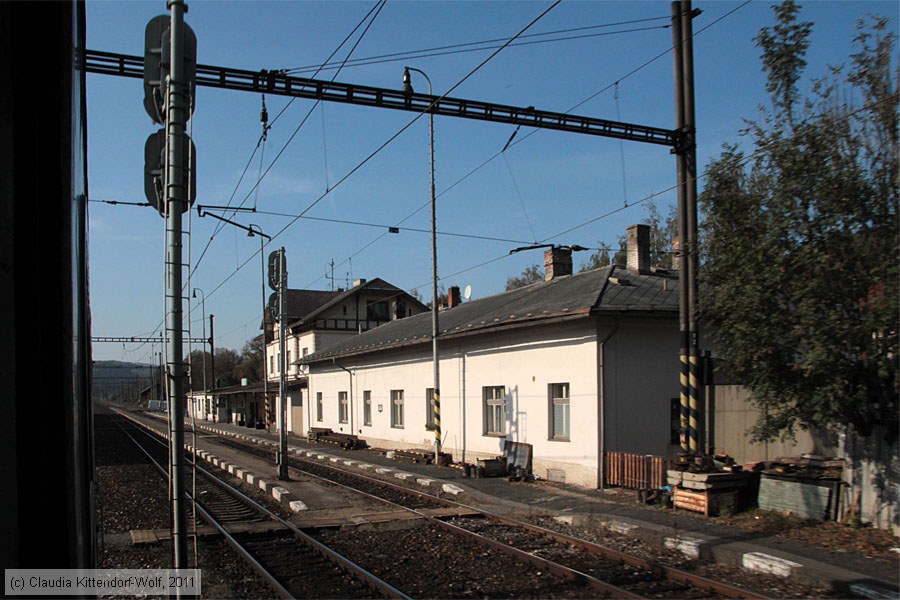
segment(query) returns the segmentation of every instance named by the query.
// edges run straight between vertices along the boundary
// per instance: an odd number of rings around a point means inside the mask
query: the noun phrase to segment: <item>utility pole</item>
[[[279,422],[279,428],[278,479],[288,481],[287,456],[286,417],[286,364],[285,343],[286,339],[285,324],[285,293],[287,278],[285,250],[283,246],[277,252],[277,279],[279,310]]]
[[[435,452],[434,463],[438,465],[442,446],[442,435],[440,413],[440,379],[439,356],[439,313],[436,216],[435,166],[434,143],[434,129],[433,112],[429,110],[430,183],[431,229],[432,273],[432,345],[433,385],[432,400],[434,419],[434,430],[435,434],[434,445]],[[417,68],[405,66],[403,77],[403,92],[411,96],[414,92],[411,82],[410,71],[416,72],[422,75],[428,84],[429,96],[433,95],[431,80],[425,72]]]
[[[218,405],[215,394],[216,386],[215,358],[214,343],[214,315],[210,313],[209,318],[210,335],[208,341],[210,348],[210,356],[211,386],[210,393],[215,413],[218,418]]]
[[[196,70],[196,36],[183,20],[187,8],[183,0],[167,0],[170,14],[155,17],[146,25],[144,45],[144,107],[154,123],[164,124],[164,128],[151,135],[145,144],[144,184],[146,198],[166,220],[166,312],[168,397],[169,401],[169,457],[174,568],[187,568],[186,486],[184,480],[184,435],[185,383],[183,297],[183,236],[182,215],[194,200],[196,185],[195,154],[185,128],[193,107],[193,88]]]
[[[680,142],[675,148],[677,163],[679,238],[680,247],[678,252],[679,274],[680,388],[680,419],[681,431],[680,440],[682,451],[692,454],[702,451],[700,416],[703,412],[701,404],[702,384],[698,375],[699,347],[698,303],[698,260],[699,250],[697,234],[696,137],[694,109],[694,95],[692,29],[693,12],[690,0],[672,1],[673,56],[675,85],[676,131],[680,132]]]
[[[183,146],[188,112],[187,90],[183,76],[183,16],[185,7],[183,0],[170,0],[168,4],[171,12],[170,37],[170,66],[166,92],[166,143],[165,188],[166,226],[168,241],[167,272],[169,306],[167,314],[169,395],[170,399],[170,421],[171,483],[173,526],[174,568],[179,569],[188,568],[184,465],[184,411],[185,397],[184,382],[182,280],[182,215],[187,199],[185,187],[187,164]]]

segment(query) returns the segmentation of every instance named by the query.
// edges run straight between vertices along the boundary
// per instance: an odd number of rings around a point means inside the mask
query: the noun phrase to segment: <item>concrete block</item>
[[[442,484],[442,490],[447,493],[454,495],[457,495],[465,491],[461,488],[453,484]]]
[[[855,595],[865,598],[875,600],[894,600],[898,597],[897,592],[869,584],[854,583],[849,585],[849,591]]]
[[[277,501],[281,502],[283,499],[287,500],[291,493],[288,489],[280,486],[276,486],[272,488],[272,495]]]
[[[679,536],[667,537],[664,540],[664,546],[669,549],[677,550],[690,559],[699,559],[703,553],[704,546],[707,542],[698,538]]]
[[[638,526],[624,522],[613,520],[605,523],[606,528],[616,533],[623,535],[630,535]]]
[[[270,493],[275,484],[271,482],[266,481],[262,479],[257,479],[257,485],[260,489],[266,493]]]
[[[342,459],[338,457],[329,457],[329,461],[333,463],[337,463],[341,461]]]
[[[243,479],[244,477],[245,472],[243,469],[239,468],[235,468],[233,475],[238,478]]]
[[[327,460],[329,457],[329,455],[320,453],[318,454],[316,454],[316,458],[320,459],[321,460]]]
[[[246,475],[245,479],[248,484],[252,485],[256,485],[258,478],[253,474],[248,472]]]
[[[344,460],[343,463],[344,465],[349,466],[354,466],[356,463],[356,461],[352,460]]]
[[[232,475],[234,475],[236,467],[235,465],[231,464],[229,464],[227,468],[228,473]]]
[[[591,519],[591,515],[581,514],[570,514],[568,515],[562,515],[554,516],[553,519],[558,522],[568,525],[579,526],[587,525]]]
[[[414,475],[409,473],[399,472],[395,472],[393,476],[404,481],[410,478],[414,477]]]
[[[418,484],[423,486],[428,487],[435,483],[435,480],[426,478],[417,478],[416,481]]]
[[[393,469],[388,468],[384,467],[376,467],[375,472],[381,474],[388,474],[393,473]]]
[[[294,500],[289,503],[289,507],[291,511],[296,513],[308,510],[308,507],[300,500]]]
[[[774,556],[759,552],[752,552],[742,554],[742,568],[755,572],[763,573],[785,578],[789,577],[797,570],[803,566],[801,564]]]
[[[374,465],[366,463],[360,463],[356,465],[357,467],[365,470],[369,470],[374,468]]]

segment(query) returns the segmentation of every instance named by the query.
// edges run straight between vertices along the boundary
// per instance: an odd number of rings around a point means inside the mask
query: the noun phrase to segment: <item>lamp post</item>
[[[267,348],[265,336],[266,318],[266,309],[265,286],[266,277],[265,272],[264,238],[271,240],[271,237],[263,233],[259,225],[253,224],[248,225],[248,237],[253,237],[258,233],[260,240],[261,280],[262,313],[263,317],[263,340],[262,369],[261,373],[263,382],[264,402],[264,406],[267,432],[271,421],[270,407],[267,382],[268,378],[266,369],[267,363],[266,353]]]
[[[192,298],[197,299],[197,292],[199,291],[201,295],[202,315],[202,330],[203,339],[206,340],[206,329],[205,325],[206,321],[205,304],[205,294],[201,288],[193,288]],[[208,409],[207,388],[206,360],[205,356],[206,352],[204,343],[203,354],[203,382],[204,404],[204,416],[209,413]],[[196,402],[195,404],[195,412],[196,410]]]
[[[440,399],[440,385],[438,343],[439,322],[437,256],[436,229],[435,161],[434,156],[434,136],[433,113],[429,105],[430,177],[431,220],[432,264],[432,343],[433,365],[433,401],[435,441],[435,463],[437,464],[441,450]],[[406,66],[404,68],[402,92],[407,95],[415,93],[411,84],[410,71],[414,71],[423,76],[428,84],[429,96],[433,96],[432,89],[432,83],[426,73],[419,69]]]

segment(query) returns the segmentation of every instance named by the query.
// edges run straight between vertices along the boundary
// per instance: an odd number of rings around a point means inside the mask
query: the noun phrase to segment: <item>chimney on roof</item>
[[[448,308],[453,308],[461,303],[461,297],[460,288],[457,286],[452,286],[449,288],[447,301],[448,303]]]
[[[357,287],[361,285],[366,283],[368,281],[364,278],[360,278],[353,281],[353,287]]]
[[[572,251],[568,248],[560,248],[555,246],[546,250],[544,254],[545,282],[560,276],[572,275],[573,268],[572,257]]]
[[[650,229],[648,225],[643,224],[631,225],[626,230],[626,266],[628,270],[640,274],[646,274],[650,273]]]

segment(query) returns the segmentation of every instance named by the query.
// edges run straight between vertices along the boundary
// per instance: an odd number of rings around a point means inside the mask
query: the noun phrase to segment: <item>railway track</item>
[[[397,508],[415,513],[425,521],[430,533],[425,539],[410,540],[407,546],[418,549],[409,556],[397,555],[397,562],[410,561],[426,569],[423,555],[428,555],[427,540],[442,532],[442,541],[434,552],[451,564],[455,560],[449,547],[469,549],[458,560],[471,562],[478,548],[488,548],[516,561],[529,564],[541,574],[558,578],[564,582],[564,597],[571,591],[598,597],[639,598],[765,598],[749,591],[659,564],[527,523],[483,511],[449,500],[321,463],[291,456],[288,464],[295,473],[339,486],[354,493],[361,493]],[[351,555],[356,554],[361,562],[384,577],[404,577],[395,570],[381,568],[364,549],[354,549],[352,543],[338,534],[320,533],[331,544],[338,545]],[[271,451],[228,438],[217,438],[217,443],[259,456],[271,458]],[[422,511],[439,508],[454,508],[477,515],[472,516],[441,518]],[[447,581],[439,587],[452,590],[465,588],[461,581]],[[541,590],[541,595],[549,595],[544,587],[536,582],[531,591]],[[427,572],[440,572],[440,564]],[[460,573],[467,579],[471,576],[464,570]],[[395,531],[395,536],[406,535]]]
[[[197,513],[229,542],[237,551],[269,584],[278,596],[293,598],[370,598],[383,597],[408,598],[408,596],[303,532],[293,525],[198,466],[197,471]],[[167,471],[163,464],[167,456],[166,442],[158,437],[158,432],[149,433],[130,420],[119,424],[136,445],[144,451],[150,461],[165,475]]]

